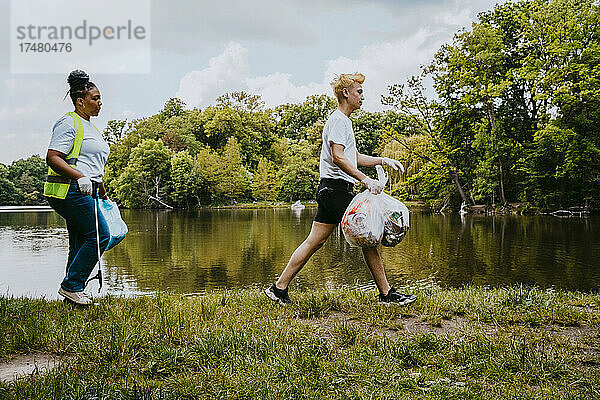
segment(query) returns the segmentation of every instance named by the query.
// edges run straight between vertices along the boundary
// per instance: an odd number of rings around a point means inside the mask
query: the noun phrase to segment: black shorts
[[[341,179],[321,178],[317,191],[316,200],[318,204],[318,209],[313,221],[329,224],[340,224],[344,213],[354,196],[353,189],[354,184]]]

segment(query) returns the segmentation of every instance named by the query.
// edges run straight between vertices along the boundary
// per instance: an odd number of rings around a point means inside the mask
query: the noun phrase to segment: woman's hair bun
[[[68,84],[72,87],[76,86],[75,87],[86,84],[89,80],[89,75],[85,72],[82,70],[77,69],[77,70],[72,71],[69,75],[67,80]]]

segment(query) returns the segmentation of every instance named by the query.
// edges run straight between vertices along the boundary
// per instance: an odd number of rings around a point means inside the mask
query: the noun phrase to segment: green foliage
[[[13,162],[8,168],[8,173],[5,178],[12,183],[17,192],[14,191],[8,183],[4,182],[4,188],[7,192],[5,193],[6,198],[13,198],[12,204],[17,205],[23,204],[28,205],[36,205],[45,204],[45,200],[43,196],[43,187],[47,174],[48,168],[44,160],[39,155],[34,155],[26,159],[20,159]]]
[[[261,157],[253,175],[252,188],[252,193],[255,198],[264,200],[265,204],[269,200],[275,200],[278,194],[277,189],[278,184],[276,171],[273,163],[265,158]]]
[[[22,192],[7,178],[8,174],[8,168],[1,164],[0,165],[0,206],[19,205],[24,204],[24,196]]]
[[[228,203],[238,200],[248,200],[253,195],[264,200],[277,198],[283,185],[279,178],[288,172],[287,185],[297,183],[299,187],[286,189],[285,198],[312,198],[318,177],[318,161],[323,123],[336,102],[326,96],[311,96],[301,106],[304,116],[299,126],[303,131],[305,148],[291,156],[288,143],[275,133],[282,125],[275,122],[279,114],[271,110],[265,110],[261,97],[241,92],[233,92],[219,97],[215,105],[202,111],[198,109],[186,110],[184,103],[177,99],[170,99],[159,114],[131,121],[111,121],[104,134],[111,139],[111,156],[106,166],[104,179],[110,196],[128,207],[146,207],[158,205],[147,199],[149,195],[171,202],[174,207],[190,207],[213,203]],[[290,121],[295,116],[292,111],[284,117]],[[142,159],[153,165],[144,169]],[[169,166],[168,174],[157,165]],[[255,180],[249,171],[255,171]]]
[[[227,200],[234,200],[244,194],[249,185],[249,175],[242,162],[242,154],[241,147],[235,137],[230,137],[217,164],[218,168],[216,175],[217,180],[215,188],[216,195]]]
[[[598,183],[600,169],[597,154],[600,149],[600,138],[596,129],[600,120],[600,84],[600,35],[598,30],[600,11],[597,2],[582,0],[531,1],[507,2],[480,15],[480,21],[473,24],[472,29],[457,32],[452,43],[441,48],[430,65],[424,68],[423,76],[410,79],[406,85],[392,85],[383,101],[408,117],[406,126],[392,131],[390,136],[404,146],[408,152],[422,158],[427,172],[408,179],[412,191],[419,193],[421,198],[445,202],[453,197],[457,201],[501,202],[528,201],[534,205],[549,208],[587,205],[597,207],[600,203],[600,187]],[[429,149],[416,149],[407,138],[414,134],[422,134],[428,137]],[[432,78],[438,99],[429,100],[420,81],[425,77]],[[450,193],[445,183],[449,174],[458,194]]]
[[[261,109],[262,105],[256,103],[256,99],[246,98],[247,95],[236,93],[238,101],[234,102],[228,98],[220,98],[219,106],[207,108],[203,114],[203,135],[199,140],[216,150],[224,148],[230,137],[234,137],[241,146],[243,161],[247,166],[256,167],[260,154],[267,154],[275,138],[272,129],[273,122],[270,113]]]
[[[170,98],[165,104],[165,105],[159,114],[160,121],[165,121],[173,117],[179,116],[184,113],[185,106],[185,102],[178,98]]]
[[[164,201],[163,197],[168,196],[168,190],[170,182],[171,151],[159,140],[145,139],[131,151],[131,156],[128,163],[116,182],[117,187],[116,192],[119,199],[127,207],[137,208],[147,206],[152,204],[151,196]]]
[[[199,163],[186,151],[182,151],[173,155],[171,159],[171,191],[170,196],[173,202],[173,207],[186,208],[196,206],[202,203],[202,199],[206,197],[207,188],[205,179],[202,174]]]
[[[319,161],[315,154],[316,150],[310,143],[305,140],[301,140],[297,142],[291,142],[285,154],[284,162],[279,172],[279,191],[281,199],[292,202],[298,200],[314,199],[319,177],[318,167]]]
[[[308,97],[303,104],[286,104],[276,107],[274,111],[274,115],[277,122],[275,128],[276,132],[278,136],[296,140],[303,139],[308,139],[308,134],[307,130],[316,123],[325,123],[329,115],[337,106],[337,101],[327,95],[314,95]]]
[[[127,122],[126,120],[109,120],[103,134],[103,136],[109,145],[119,142],[122,138],[124,133],[125,133]]]

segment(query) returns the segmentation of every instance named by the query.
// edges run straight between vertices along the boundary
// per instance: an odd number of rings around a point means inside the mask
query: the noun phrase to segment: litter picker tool
[[[94,200],[94,208],[95,222],[96,238],[98,262],[98,270],[97,274],[93,277],[89,278],[86,283],[86,287],[90,281],[98,279],[99,283],[98,293],[101,291],[103,283],[102,275],[101,262],[101,257],[99,237],[99,230],[98,213],[99,203],[97,190],[98,188],[98,184],[94,182],[93,184],[94,186],[92,196]]]

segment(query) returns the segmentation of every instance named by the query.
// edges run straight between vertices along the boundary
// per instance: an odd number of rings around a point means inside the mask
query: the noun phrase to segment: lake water
[[[105,253],[102,260],[105,279],[104,294],[131,295],[167,290],[183,293],[203,292],[215,288],[244,287],[263,287],[271,283],[282,270],[293,251],[308,234],[316,208],[307,208],[299,212],[288,209],[168,211],[154,210],[123,210],[122,214],[129,227],[129,234],[119,246]],[[520,283],[539,286],[583,290],[598,289],[600,282],[600,217],[574,218],[559,218],[551,216],[511,216],[443,215],[411,210],[411,227],[404,241],[394,248],[380,248],[390,282],[397,286],[416,281],[430,281],[453,287],[469,284],[499,286]],[[63,219],[54,212],[0,213],[0,293],[5,295],[56,298],[58,286],[63,277],[68,247],[67,233]],[[349,246],[339,229],[312,258],[293,283],[294,289],[346,285],[373,286],[372,278],[362,259],[360,250]],[[97,283],[92,282],[90,292],[96,293]]]

